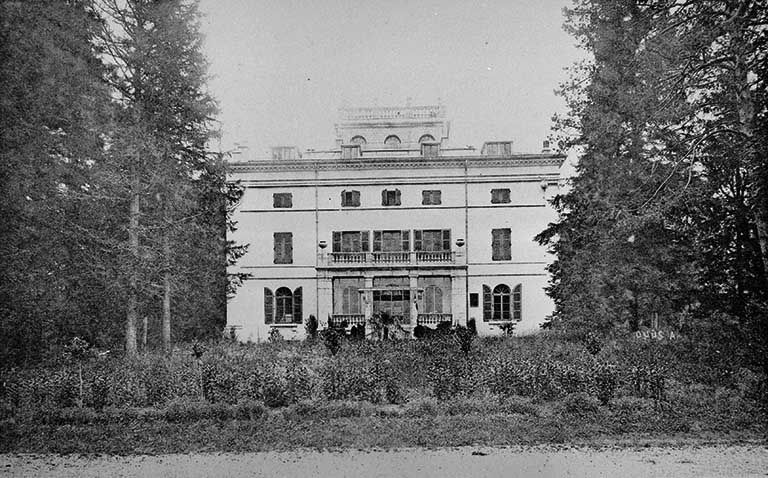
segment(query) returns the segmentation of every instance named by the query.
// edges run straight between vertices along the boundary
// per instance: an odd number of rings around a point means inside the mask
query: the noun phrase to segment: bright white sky
[[[516,152],[538,152],[550,129],[552,115],[565,109],[563,100],[553,92],[568,75],[562,70],[584,55],[562,28],[562,9],[570,0],[490,0],[486,1],[440,0],[200,0],[211,78],[209,85],[221,108],[222,150],[231,149],[235,142],[247,143],[254,155],[261,158],[271,145],[296,145],[303,149],[332,147],[335,137],[333,128],[339,106],[403,105],[410,96],[414,105],[444,103],[451,123],[450,146],[480,145],[487,140],[513,139]]]

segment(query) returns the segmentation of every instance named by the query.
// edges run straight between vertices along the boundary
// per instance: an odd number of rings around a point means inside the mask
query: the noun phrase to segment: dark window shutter
[[[374,231],[373,247],[373,251],[376,252],[380,252],[382,249],[382,231]]]
[[[341,195],[341,205],[344,206],[348,206],[348,199],[347,192],[346,190],[342,190]]]
[[[395,190],[395,198],[394,205],[401,205],[401,192],[398,188],[398,190]]]
[[[286,237],[286,245],[285,249],[286,259],[286,263],[293,263],[293,258],[292,254],[293,250],[292,243],[292,234],[289,233]]]
[[[264,290],[264,311],[265,323],[269,324],[273,323],[274,319],[274,294],[270,289],[265,287]]]
[[[360,206],[360,192],[358,191],[352,191],[352,206]]]
[[[332,252],[336,253],[337,252],[341,252],[341,232],[337,231],[333,231],[333,235]]]
[[[430,191],[425,190],[423,191],[422,192],[422,203],[423,205],[427,205],[431,204],[430,198],[431,196]]]
[[[522,294],[522,285],[518,284],[513,291],[513,319],[519,322],[522,318],[521,310]]]
[[[293,323],[302,323],[302,287],[299,287],[294,290],[293,295]]]
[[[422,241],[422,231],[420,230],[414,230],[413,235],[414,233],[414,251],[421,251],[423,250]]]
[[[483,320],[487,322],[491,320],[492,312],[492,299],[491,290],[489,286],[483,284]]]
[[[507,260],[511,260],[511,230],[506,228],[503,232],[503,241],[502,245],[504,258]]]
[[[402,250],[405,251],[409,251],[410,249],[410,231],[408,230],[401,231]]]
[[[387,193],[388,191],[386,189],[382,191],[382,205],[384,206],[388,205],[387,198]]]
[[[368,231],[362,231],[360,232],[361,236],[361,251],[364,252],[368,252],[370,251],[370,247],[369,240],[370,232]]]
[[[499,235],[500,229],[492,229],[492,260],[500,260],[500,252],[499,247],[500,240]]]
[[[448,228],[448,230],[443,230],[442,233],[442,249],[445,251],[449,251],[451,248],[451,232]]]

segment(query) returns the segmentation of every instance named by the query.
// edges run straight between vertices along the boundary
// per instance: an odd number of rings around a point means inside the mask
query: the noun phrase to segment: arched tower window
[[[362,136],[358,135],[355,136],[350,139],[350,144],[359,145],[366,145],[367,143],[366,139]]]
[[[385,145],[390,146],[396,147],[400,145],[401,141],[399,137],[395,135],[391,135],[387,136],[384,142]]]

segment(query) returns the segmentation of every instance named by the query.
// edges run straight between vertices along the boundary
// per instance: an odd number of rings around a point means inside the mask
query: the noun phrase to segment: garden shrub
[[[527,415],[537,417],[541,415],[541,409],[527,397],[513,396],[515,395],[506,397],[501,400],[496,408],[500,413]]]
[[[428,418],[437,417],[439,409],[436,399],[420,399],[409,402],[405,405],[404,415],[408,417],[417,418]]]
[[[339,331],[334,328],[329,327],[321,331],[320,335],[324,345],[333,357],[338,353],[341,348],[342,344],[343,333]]]
[[[575,393],[571,393],[565,396],[559,408],[561,413],[564,414],[579,417],[587,417],[596,415],[600,410],[598,400],[584,392],[579,392]]]
[[[619,377],[617,367],[613,364],[601,363],[597,363],[594,368],[593,373],[594,385],[597,399],[604,405],[607,405],[614,396],[618,386]]]
[[[318,330],[318,320],[314,315],[310,315],[305,323],[306,340],[313,342],[317,338]]]

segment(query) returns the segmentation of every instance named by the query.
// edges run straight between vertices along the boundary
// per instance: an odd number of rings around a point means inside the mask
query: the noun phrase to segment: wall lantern
[[[465,243],[464,239],[459,238],[459,239],[456,240],[456,245],[459,247],[463,247]]]
[[[540,182],[540,186],[543,191],[546,191],[547,187],[548,189],[548,185],[547,181],[543,180]]]
[[[327,242],[325,241],[320,241],[319,244],[318,244],[321,249],[325,249],[327,246]]]

